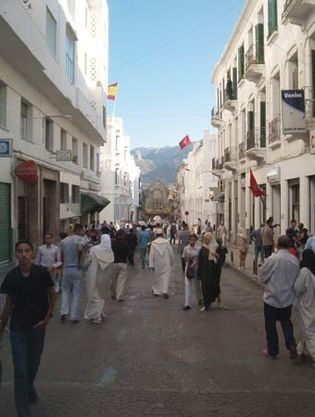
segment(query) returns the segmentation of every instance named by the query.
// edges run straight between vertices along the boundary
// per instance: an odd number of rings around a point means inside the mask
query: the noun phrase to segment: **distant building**
[[[216,136],[205,130],[202,141],[195,143],[192,149],[186,158],[177,169],[176,184],[176,191],[177,200],[176,204],[178,217],[185,221],[191,226],[197,223],[199,218],[203,223],[207,220],[214,224],[218,224],[223,216],[223,204],[218,199],[218,177],[213,174],[211,168],[211,158],[215,156]]]
[[[108,117],[108,135],[107,142],[102,149],[102,196],[109,200],[110,204],[100,213],[100,221],[113,221],[119,224],[122,221],[135,222],[138,218],[138,212],[140,196],[140,168],[136,166],[134,158],[130,151],[130,138],[124,134],[123,123],[122,118],[116,117]]]
[[[143,191],[142,196],[142,211],[145,221],[154,220],[154,217],[157,216],[161,217],[161,219],[170,218],[173,210],[173,197],[170,191],[170,189],[159,180],[157,180],[152,183]]]

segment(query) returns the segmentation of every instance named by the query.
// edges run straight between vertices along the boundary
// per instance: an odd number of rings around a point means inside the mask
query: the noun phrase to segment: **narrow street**
[[[107,318],[103,325],[95,325],[82,321],[77,325],[59,324],[57,311],[48,328],[45,348],[37,384],[40,401],[33,409],[33,417],[163,417],[310,417],[314,415],[315,404],[314,387],[314,372],[309,363],[293,363],[281,343],[280,360],[273,361],[260,356],[265,345],[262,312],[261,287],[241,277],[238,272],[226,267],[223,272],[222,287],[223,308],[201,313],[196,307],[189,311],[182,311],[183,301],[183,278],[179,262],[174,266],[169,300],[151,296],[151,271],[142,271],[138,265],[130,274],[125,303],[115,303],[107,299]],[[12,368],[7,336],[4,345],[4,378],[1,390],[0,417],[15,417],[12,390]]]

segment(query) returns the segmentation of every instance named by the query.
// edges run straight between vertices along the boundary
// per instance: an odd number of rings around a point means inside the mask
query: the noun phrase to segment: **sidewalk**
[[[226,259],[226,264],[234,269],[239,271],[245,277],[250,279],[259,285],[261,285],[257,277],[254,273],[254,261],[255,257],[254,250],[255,252],[255,247],[253,243],[249,245],[249,249],[248,254],[246,258],[246,265],[245,270],[240,270],[239,251],[238,247],[230,242],[227,243],[228,253]]]

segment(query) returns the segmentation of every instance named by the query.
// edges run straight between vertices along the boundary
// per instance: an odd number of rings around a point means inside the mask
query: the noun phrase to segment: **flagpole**
[[[115,117],[116,113],[116,105],[118,93],[118,89],[117,87],[117,92],[115,98],[113,106],[112,115],[113,119]]]

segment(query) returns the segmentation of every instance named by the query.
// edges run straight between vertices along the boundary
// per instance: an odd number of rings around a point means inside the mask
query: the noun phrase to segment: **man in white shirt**
[[[288,251],[291,242],[287,236],[281,235],[278,240],[277,247],[278,251],[270,256],[265,262],[259,270],[258,277],[265,287],[263,298],[264,302],[264,308],[265,326],[268,351],[266,352],[271,358],[276,359],[279,352],[278,334],[277,333],[276,322],[280,321],[282,329],[284,334],[286,347],[290,352],[291,359],[297,359],[296,343],[294,338],[293,327],[291,320],[291,313],[294,300],[294,285],[299,272],[299,264],[295,256],[291,255]]]
[[[54,282],[54,289],[58,294],[58,282],[56,278],[56,268],[61,266],[60,258],[61,260],[60,250],[57,246],[52,244],[53,240],[53,234],[46,232],[44,239],[44,244],[38,247],[36,255],[34,262],[35,265],[40,266],[46,269],[50,274]]]

